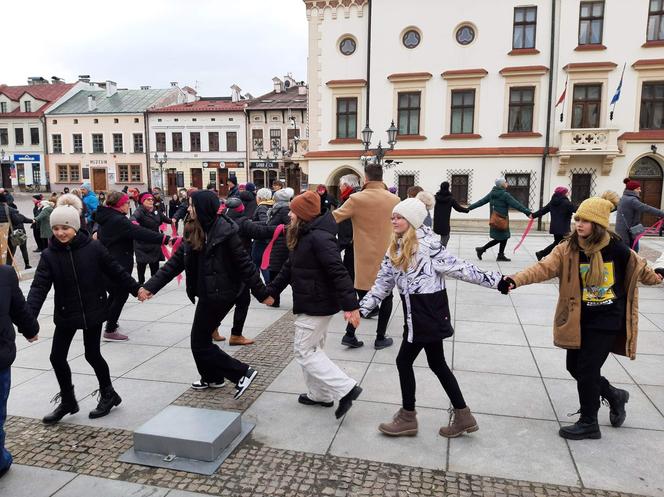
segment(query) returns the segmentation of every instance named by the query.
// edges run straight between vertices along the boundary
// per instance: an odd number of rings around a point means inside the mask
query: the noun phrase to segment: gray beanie
[[[416,198],[407,198],[395,206],[392,212],[404,217],[415,229],[421,227],[427,215],[427,210],[425,204],[420,200]]]
[[[292,188],[286,188],[279,190],[274,193],[273,198],[276,202],[288,202],[293,198],[294,194],[294,192]]]
[[[57,225],[69,226],[78,231],[80,228],[80,215],[77,209],[70,205],[60,205],[53,210],[50,216],[50,220],[49,220],[51,228]]]

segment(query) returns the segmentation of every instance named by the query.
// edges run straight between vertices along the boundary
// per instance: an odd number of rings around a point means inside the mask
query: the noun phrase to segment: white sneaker
[[[225,381],[219,382],[206,382],[201,379],[191,384],[191,388],[195,390],[203,390],[209,388],[220,388],[224,386],[225,385]]]
[[[243,377],[239,380],[236,386],[236,392],[233,398],[238,399],[243,394],[250,385],[257,375],[259,373],[251,367],[249,367],[247,371]]]

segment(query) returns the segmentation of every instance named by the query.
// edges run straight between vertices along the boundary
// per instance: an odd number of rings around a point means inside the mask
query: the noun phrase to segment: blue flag
[[[620,81],[615,93],[609,105],[613,105],[619,100],[623,83],[624,72],[625,72],[626,63],[625,62],[622,73]]]

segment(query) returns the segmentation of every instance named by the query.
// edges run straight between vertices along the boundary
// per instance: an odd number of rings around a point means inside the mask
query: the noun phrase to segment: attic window
[[[197,118],[192,118],[192,121],[195,122],[197,121]]]
[[[134,118],[134,123],[139,123],[139,118]]]
[[[234,121],[234,118],[230,117],[229,120],[230,121]]]
[[[216,121],[216,118],[212,117],[211,120],[212,121]]]
[[[179,122],[179,119],[178,118],[174,118],[174,122]]]
[[[55,119],[52,121],[52,124],[55,124],[53,125],[57,124],[57,120]]]
[[[303,99],[294,99],[293,102],[305,102],[305,100]]]
[[[264,99],[260,101],[263,103],[271,103],[275,100],[269,99]]]
[[[96,125],[99,121],[96,117],[93,122],[94,122]]]
[[[260,116],[255,116],[254,119],[256,121],[260,121]]]
[[[272,119],[274,121],[278,121],[279,119],[279,117],[277,116],[273,116]]]
[[[118,118],[114,118],[114,123],[117,123],[115,124],[119,123],[119,119]]]
[[[74,119],[73,122],[74,124],[78,124],[78,119]]]
[[[162,122],[162,119],[160,118],[157,119],[158,122]]]

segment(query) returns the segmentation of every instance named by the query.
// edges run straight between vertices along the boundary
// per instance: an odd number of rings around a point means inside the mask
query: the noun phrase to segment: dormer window
[[[24,104],[24,111],[27,112],[31,112],[31,101],[25,101]]]

